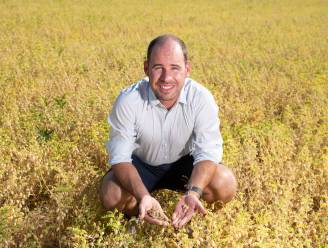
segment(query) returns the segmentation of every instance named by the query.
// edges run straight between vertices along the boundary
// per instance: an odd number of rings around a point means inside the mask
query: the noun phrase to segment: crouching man
[[[222,139],[219,127],[218,108],[212,95],[205,87],[190,78],[190,67],[187,50],[184,41],[173,35],[162,35],[151,41],[147,51],[147,59],[144,63],[144,71],[147,77],[139,81],[121,92],[116,100],[109,118],[111,129],[110,139],[107,146],[110,157],[111,168],[103,178],[101,185],[101,197],[104,207],[109,210],[117,209],[130,216],[138,215],[142,219],[150,223],[161,225],[168,225],[170,221],[164,214],[160,204],[150,193],[158,189],[168,189],[185,192],[181,197],[176,206],[172,218],[172,223],[175,228],[179,228],[185,225],[197,211],[203,215],[206,211],[201,203],[200,198],[210,203],[218,201],[227,202],[233,198],[236,192],[237,184],[234,174],[226,167],[220,163],[222,158]],[[153,213],[159,213],[159,217]]]

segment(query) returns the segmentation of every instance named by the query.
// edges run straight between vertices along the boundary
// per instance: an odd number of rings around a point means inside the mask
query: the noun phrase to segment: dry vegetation
[[[328,243],[328,41],[328,1],[219,1],[114,1],[12,1],[0,0],[0,246],[5,247],[327,247]],[[166,229],[139,223],[137,219],[126,220],[119,212],[103,212],[96,194],[100,178],[108,168],[104,144],[108,136],[107,115],[120,89],[143,77],[142,64],[147,44],[156,35],[170,32],[182,37],[189,46],[193,68],[192,77],[212,90],[220,107],[220,115],[225,143],[224,162],[233,169],[239,179],[239,191],[235,200],[224,206],[207,204],[208,214],[205,218],[198,216],[184,229],[176,231],[171,227]],[[170,214],[179,196],[175,193],[166,191],[156,193],[166,213]]]

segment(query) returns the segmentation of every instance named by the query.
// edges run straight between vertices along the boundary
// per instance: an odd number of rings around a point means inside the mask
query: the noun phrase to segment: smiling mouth
[[[174,84],[160,84],[159,87],[162,92],[167,92],[173,89],[175,86]]]
[[[172,89],[174,86],[175,85],[160,85],[160,88],[166,90]]]

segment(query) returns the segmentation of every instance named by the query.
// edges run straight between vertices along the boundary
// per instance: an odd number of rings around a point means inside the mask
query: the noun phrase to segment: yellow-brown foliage
[[[258,1],[60,1],[16,1],[0,1],[0,247],[325,247],[328,243],[328,56],[328,5],[326,1]],[[153,37],[165,33],[173,33],[183,38],[189,47],[192,65],[192,77],[211,89],[219,105],[224,139],[224,161],[238,176],[239,190],[236,199],[224,206],[217,204],[207,205],[208,213],[206,217],[196,216],[187,227],[176,232],[171,226],[167,229],[140,223],[134,218],[127,220],[120,212],[103,212],[97,194],[98,181],[108,168],[104,144],[108,137],[107,116],[114,100],[122,87],[129,85],[143,76],[142,66],[147,44]],[[155,194],[170,215],[179,196],[175,192],[163,191]]]

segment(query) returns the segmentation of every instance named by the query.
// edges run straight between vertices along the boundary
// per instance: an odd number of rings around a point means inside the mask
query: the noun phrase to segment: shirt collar
[[[148,81],[148,99],[150,104],[154,106],[160,104],[160,102],[155,95],[151,87],[150,88],[149,78],[147,77],[145,77],[144,80]],[[180,95],[178,101],[179,102],[183,104],[186,104],[186,95],[185,90],[186,82],[190,79],[186,78],[185,81],[183,88],[181,90]]]
[[[150,85],[149,80],[148,83],[148,99],[150,104],[154,106],[158,105],[159,103],[160,105],[160,102],[155,95]]]

